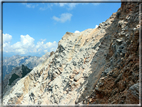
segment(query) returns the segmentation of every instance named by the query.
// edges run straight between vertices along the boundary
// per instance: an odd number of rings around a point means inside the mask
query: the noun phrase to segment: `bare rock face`
[[[139,3],[132,3],[124,2],[126,3],[122,3],[121,7],[116,14],[115,22],[116,21],[118,23],[114,31],[118,31],[117,33],[113,33],[115,34],[113,39],[110,44],[109,47],[108,53],[106,55],[106,67],[101,76],[93,92],[86,101],[85,103],[92,104],[139,104],[139,88],[140,86],[139,79],[139,33],[140,25],[138,19],[139,10],[138,12]],[[119,11],[119,19],[117,15]]]
[[[9,93],[4,95],[3,100],[3,104],[40,104],[38,105],[47,104],[102,104],[107,103],[115,104],[132,103],[139,104],[138,96],[138,92],[139,68],[139,29],[140,27],[138,17],[138,7],[139,3],[122,3],[121,8],[115,13],[113,13],[111,17],[94,29],[88,29],[84,31],[79,33],[75,33],[67,32],[58,43],[58,47],[56,51],[50,55],[50,56],[47,60],[36,67],[27,75],[16,83],[12,88]],[[135,98],[135,101],[131,102],[131,98]]]
[[[133,85],[127,90],[126,101],[126,103],[128,104],[132,103],[130,104],[138,104],[139,102],[138,98],[139,100],[139,83],[137,83]]]

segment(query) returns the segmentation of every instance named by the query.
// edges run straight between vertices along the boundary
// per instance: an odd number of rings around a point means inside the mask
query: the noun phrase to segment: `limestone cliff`
[[[91,104],[93,103],[98,104],[107,103],[116,104],[120,104],[124,103],[131,104],[133,103],[138,104],[139,102],[139,31],[140,27],[139,20],[139,3],[122,3],[121,8],[115,13],[113,13],[111,17],[94,29],[88,29],[84,31],[79,33],[75,33],[67,32],[66,33],[59,42],[57,50],[51,54],[49,58],[43,63],[34,68],[30,73],[16,83],[8,93],[4,95],[3,100],[3,104],[53,104]]]

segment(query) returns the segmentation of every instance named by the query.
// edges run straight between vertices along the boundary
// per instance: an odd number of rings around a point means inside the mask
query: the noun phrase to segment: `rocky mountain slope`
[[[36,67],[29,73],[15,84],[12,89],[7,91],[4,95],[3,100],[3,104],[42,104],[105,104],[139,104],[139,31],[140,27],[139,18],[139,3],[132,3],[124,2],[115,14],[114,12],[111,17],[94,29],[88,29],[84,31],[79,33],[75,33],[67,32],[66,33],[59,42],[57,50],[53,53],[50,56],[45,62],[41,64]]]
[[[48,51],[46,54],[41,57],[33,56],[23,56],[17,55],[10,57],[4,57],[3,60],[3,80],[5,76],[5,75],[10,73],[12,70],[13,69],[18,66],[21,66],[22,64],[26,66],[31,69],[35,67],[40,63],[41,63],[46,59],[48,58],[50,53]]]

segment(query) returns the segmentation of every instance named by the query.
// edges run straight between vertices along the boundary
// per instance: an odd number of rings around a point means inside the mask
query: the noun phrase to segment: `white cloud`
[[[35,8],[35,7],[39,5],[37,4],[33,5],[35,4],[25,3],[21,3],[24,5],[29,8]]]
[[[3,34],[3,51],[7,52],[7,51],[11,49],[10,47],[10,43],[12,38],[12,36],[8,34]],[[4,48],[7,47],[7,49]]]
[[[21,41],[23,45],[28,45],[29,46],[33,44],[34,43],[34,39],[28,35],[24,36],[25,35],[21,35]]]
[[[62,7],[68,4],[66,3],[59,3],[59,6]],[[58,4],[58,3],[57,2],[57,4]]]
[[[71,9],[76,8],[74,7],[80,3],[56,3],[56,5],[59,5],[61,7],[67,6],[68,11],[69,10],[73,10]]]
[[[42,7],[38,8],[41,10],[47,10],[48,8],[52,9],[53,6],[65,7],[67,10],[71,10],[75,8],[76,6],[80,4],[82,5],[86,4],[85,5],[90,3],[58,3],[50,4],[50,3],[47,5],[43,3],[42,2]],[[94,5],[99,5],[101,3],[91,3]],[[27,4],[27,7],[33,7],[30,5],[28,6]]]
[[[53,5],[60,6],[60,7],[65,7],[66,9],[71,10],[74,9],[76,6],[79,5],[79,4],[84,5],[85,4],[86,5],[86,4],[89,4],[89,3],[74,3],[74,1],[80,1],[80,0],[69,0],[69,1],[72,1],[72,3],[42,3],[39,5],[38,4],[31,4],[31,3],[21,3],[27,7],[29,8],[35,8],[35,7],[40,6],[39,8],[39,10],[42,10],[43,11],[43,10],[46,10],[49,8],[52,10],[52,7]],[[98,3],[90,3],[96,6],[96,5],[99,5],[100,4],[99,1],[101,2],[102,0],[97,0],[98,1]],[[82,2],[83,0],[81,0]],[[84,0],[85,2],[86,0]],[[63,0],[60,0],[63,1]],[[65,1],[66,1],[66,0]],[[93,0],[92,0],[93,1]],[[107,1],[107,0],[106,0]],[[115,0],[114,1],[115,1]],[[41,6],[40,5],[41,5]]]
[[[68,13],[64,13],[60,15],[60,17],[53,16],[53,19],[62,23],[67,22],[65,21],[70,21],[72,16],[72,14]]]
[[[97,25],[94,27],[97,28],[99,26]]]
[[[65,7],[66,6],[68,10],[71,10],[74,9],[78,5],[81,4],[81,5],[86,5],[89,4],[89,3],[55,3],[55,5],[61,6],[60,7]],[[96,6],[99,5],[100,3],[90,3]],[[102,0],[96,0],[96,2],[101,2]],[[83,0],[77,0],[77,1],[83,1]],[[72,1],[76,1],[76,0],[72,0]],[[84,0],[85,2],[86,0]],[[91,1],[94,1],[94,0]],[[106,0],[107,1],[107,0]],[[108,0],[109,1],[109,0]],[[115,0],[114,0],[115,1]]]
[[[73,33],[79,33],[81,32],[77,30]]]
[[[68,7],[69,6],[68,10],[69,9],[70,10],[74,8],[75,8],[76,5],[78,5],[78,3],[69,3]]]
[[[56,41],[52,42],[44,42],[46,41],[45,39],[41,39],[41,40],[37,42],[37,44],[34,43],[35,39],[28,35],[29,34],[25,35],[21,35],[20,37],[20,41],[16,42],[16,43],[11,45],[10,42],[12,38],[12,36],[8,34],[3,34],[5,39],[3,44],[4,52],[12,52],[20,54],[24,54],[37,53],[37,54],[44,53],[48,51],[49,53],[49,51],[54,50],[55,52],[55,48],[56,50],[58,44],[57,43]]]
[[[3,34],[3,43],[7,43],[8,42],[9,43],[11,41],[12,37],[11,35],[7,34]]]
[[[32,52],[32,50],[34,47],[34,39],[28,35],[23,36],[25,35],[21,35],[20,37],[21,39],[22,40],[12,45],[10,45],[13,50],[15,50],[15,52],[22,54],[26,54],[28,52]],[[11,51],[12,51],[12,50],[11,49]]]
[[[41,4],[42,6],[38,9],[43,11],[48,9],[52,10],[52,8],[53,4],[47,3],[48,4],[43,3]]]

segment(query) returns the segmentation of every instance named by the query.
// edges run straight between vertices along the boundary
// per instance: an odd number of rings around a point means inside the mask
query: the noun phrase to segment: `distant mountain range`
[[[3,78],[4,80],[5,75],[9,74],[12,70],[13,69],[18,66],[21,66],[22,64],[26,66],[30,69],[32,69],[38,65],[39,64],[43,62],[48,58],[50,53],[48,51],[46,54],[41,57],[33,56],[23,56],[17,55],[10,57],[3,57]]]

